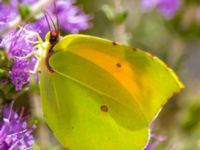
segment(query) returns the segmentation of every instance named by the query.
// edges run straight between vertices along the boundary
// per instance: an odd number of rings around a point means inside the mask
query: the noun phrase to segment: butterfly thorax
[[[40,53],[41,59],[39,63],[39,66],[45,66],[46,69],[50,72],[54,72],[53,68],[51,67],[49,63],[49,59],[52,55],[54,53],[53,51],[53,47],[58,43],[60,35],[59,32],[55,31],[51,31],[47,33],[45,38],[45,42],[40,46],[40,50],[41,48]]]

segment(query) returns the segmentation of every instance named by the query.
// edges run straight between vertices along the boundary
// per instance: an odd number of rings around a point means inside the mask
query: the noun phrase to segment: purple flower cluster
[[[35,51],[37,51],[34,46],[34,42],[37,40],[35,34],[31,34],[34,32],[39,34],[43,38],[50,29],[49,28],[46,18],[42,16],[35,21],[28,24],[24,27],[17,31],[15,29],[3,37],[3,39],[0,46],[5,48],[8,53],[9,59],[14,59],[12,67],[10,71],[10,75],[12,80],[12,82],[15,86],[16,91],[22,90],[25,86],[29,84],[29,73],[34,70],[37,59],[33,56],[25,58],[23,57]],[[51,10],[47,14],[48,18],[55,18],[55,15],[57,15],[59,22],[60,28],[69,33],[77,33],[83,30],[87,29],[91,26],[90,21],[93,16],[84,14],[81,8],[74,6],[75,0],[56,0],[56,9],[54,3],[51,3],[47,6],[47,10]],[[18,0],[11,0],[10,3],[6,3],[0,2],[0,8],[2,8],[0,14],[0,32],[6,27],[6,25],[14,19],[19,15],[18,8]],[[27,0],[29,1],[22,0],[19,4],[33,4],[37,2],[36,0]],[[33,31],[32,33],[25,30]],[[55,21],[55,19],[52,20]]]
[[[85,30],[89,28],[91,25],[88,21],[92,19],[92,16],[90,15],[85,15],[82,10],[78,7],[71,5],[76,1],[64,0],[58,0],[57,3],[57,8],[58,18],[60,25],[61,28],[66,31],[70,33],[77,33],[81,30]],[[54,6],[52,9],[52,10],[56,11]]]
[[[37,59],[33,56],[26,58],[22,58],[25,56],[29,54],[34,51],[36,51],[33,44],[36,40],[36,39],[35,35],[28,33],[27,32],[24,28],[21,28],[21,29],[17,31],[13,31],[4,37],[4,38],[1,43],[1,45],[7,49],[7,53],[10,59],[13,59],[13,62],[12,67],[9,73],[12,81],[15,86],[16,91],[18,91],[25,87],[28,83],[29,85],[29,73],[34,70],[34,67],[37,61]]]
[[[32,134],[35,128],[35,126],[29,126],[26,118],[23,117],[23,110],[18,114],[14,111],[13,110],[13,102],[9,105],[5,106],[3,113],[3,117],[1,121],[0,122],[0,149],[3,150],[9,150],[7,149],[13,150],[17,150],[32,149],[33,143],[34,145],[34,140]]]
[[[145,11],[148,11],[152,9],[153,8],[157,8],[160,12],[166,19],[170,19],[175,16],[177,11],[180,7],[181,3],[181,0],[142,0],[142,6]]]

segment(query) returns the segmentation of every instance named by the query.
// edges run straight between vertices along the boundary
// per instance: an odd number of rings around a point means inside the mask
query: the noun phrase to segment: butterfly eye
[[[53,46],[54,45],[58,42],[59,35],[59,32],[55,31],[51,31],[50,36],[50,42]]]

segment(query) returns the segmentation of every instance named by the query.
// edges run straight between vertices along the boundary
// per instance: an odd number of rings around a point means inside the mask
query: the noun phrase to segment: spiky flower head
[[[35,19],[35,21],[25,25],[26,26],[18,30],[15,29],[8,34],[2,37],[3,39],[0,45],[2,47],[6,50],[10,59],[14,61],[11,69],[9,73],[13,84],[15,85],[15,90],[17,91],[21,90],[29,84],[30,78],[30,72],[34,72],[33,71],[37,62],[37,58],[33,56],[24,58],[26,56],[30,54],[35,51],[36,51],[33,43],[37,41],[36,34],[31,33],[38,33],[43,39],[45,35],[49,30],[49,27],[47,21],[43,15],[42,17]],[[59,23],[59,27],[66,32],[71,33],[77,33],[83,30],[87,29],[91,26],[90,21],[93,16],[85,14],[80,7],[74,6],[75,0],[56,0],[56,8],[52,1],[47,7],[48,12],[48,16],[54,21],[53,16],[57,15]],[[19,2],[15,0],[12,0],[8,3],[0,2],[0,7],[6,5],[10,11],[14,13],[7,13],[7,9],[1,10],[0,14],[0,31],[10,22],[15,18],[20,15],[18,10]],[[22,5],[30,6],[30,4],[32,5],[39,1],[34,0],[24,1],[20,1],[21,6]],[[1,23],[4,24],[1,29]],[[27,30],[32,31],[27,33]],[[2,16],[6,16],[6,19]]]
[[[18,91],[25,87],[25,86],[29,84],[30,72],[34,70],[34,67],[37,61],[36,57],[32,56],[26,58],[24,57],[28,55],[31,53],[36,50],[33,43],[36,42],[36,38],[34,34],[26,29],[27,28],[22,28],[19,30],[10,32],[9,34],[5,36],[1,43],[1,46],[6,48],[9,59],[13,61],[11,70],[9,72],[12,82],[15,86],[15,90]]]
[[[176,15],[176,13],[180,7],[181,5],[181,0],[143,0],[141,1],[142,5],[144,11],[148,11],[152,9],[153,8],[157,8],[160,12],[166,19],[170,19]]]
[[[0,122],[0,149],[3,150],[9,150],[7,149],[14,150],[19,150],[32,149],[34,142],[33,136],[32,134],[35,128],[35,125],[30,126],[28,123],[26,118],[24,117],[23,116],[23,109],[21,109],[21,111],[19,114],[13,110],[13,105],[14,101],[10,104],[12,105],[6,105],[4,108],[3,112],[3,116]]]

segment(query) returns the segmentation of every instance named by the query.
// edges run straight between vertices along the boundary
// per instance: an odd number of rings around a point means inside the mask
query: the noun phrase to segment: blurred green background
[[[166,137],[166,140],[160,143],[155,149],[162,150],[170,148],[173,150],[196,150],[200,149],[200,66],[200,4],[199,0],[182,0],[182,4],[176,15],[171,19],[164,18],[156,9],[146,12],[142,9],[140,0],[78,0],[77,5],[81,6],[86,13],[93,14],[92,27],[83,33],[97,36],[121,42],[147,51],[157,56],[166,62],[178,74],[185,85],[186,88],[181,93],[174,96],[164,107],[159,115],[154,122],[153,133]],[[27,104],[33,112],[33,116],[38,120],[38,128],[35,133],[38,146],[36,145],[35,149],[40,149],[39,144],[44,149],[63,149],[56,141],[44,122],[42,120],[40,106],[40,102],[38,86],[32,83],[31,89],[27,92],[19,97],[18,103],[21,103],[24,99],[28,99]]]

